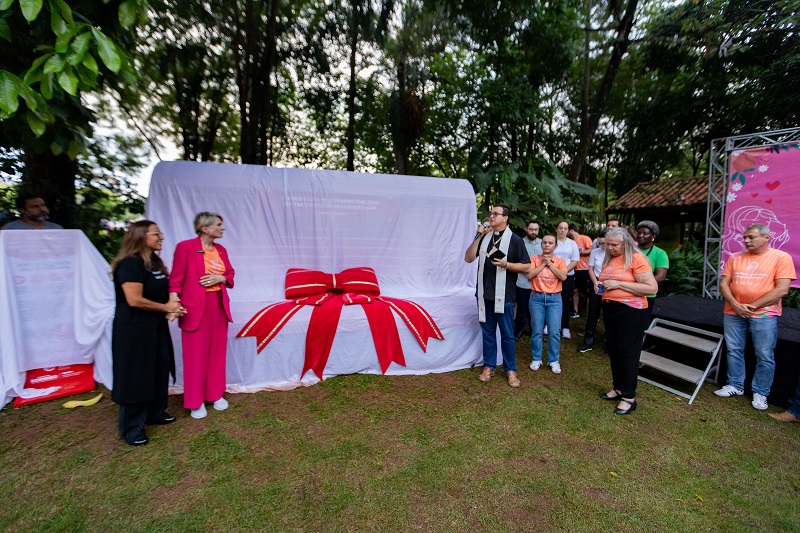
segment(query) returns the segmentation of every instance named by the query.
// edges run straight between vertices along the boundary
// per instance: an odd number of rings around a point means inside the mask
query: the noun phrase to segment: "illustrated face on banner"
[[[735,210],[727,219],[725,235],[727,235],[729,227],[731,232],[738,232],[739,235],[743,235],[748,227],[754,224],[762,224],[766,226],[770,229],[770,247],[779,249],[789,242],[790,238],[789,232],[786,224],[783,224],[771,210],[758,208],[750,206],[746,206]],[[743,240],[726,239],[724,246],[724,250],[730,255],[745,250],[746,248]]]
[[[726,201],[724,227],[720,265],[724,265],[730,256],[746,250],[743,237],[748,226],[761,223],[770,229],[769,247],[789,252],[796,263],[800,258],[800,242],[791,239],[791,235],[800,225],[800,211],[796,207],[796,198],[800,197],[800,177],[797,170],[800,166],[800,144],[795,143],[748,149],[732,153],[730,161],[730,179]],[[794,280],[791,286],[800,288],[800,282]]]

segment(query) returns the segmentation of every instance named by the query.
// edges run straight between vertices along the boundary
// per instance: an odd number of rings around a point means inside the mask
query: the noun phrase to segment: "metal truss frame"
[[[720,264],[726,202],[728,192],[730,156],[732,152],[757,147],[783,144],[800,141],[800,127],[795,128],[715,139],[711,141],[708,183],[708,190],[703,279],[703,297],[721,299],[721,294],[719,290]]]

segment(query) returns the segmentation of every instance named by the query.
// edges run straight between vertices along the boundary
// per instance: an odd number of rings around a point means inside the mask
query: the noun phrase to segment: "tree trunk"
[[[50,210],[52,220],[67,228],[75,228],[75,199],[76,193],[75,182],[77,170],[76,164],[66,154],[54,155],[49,149],[42,153],[26,152],[24,156],[25,167],[22,180],[22,187],[24,191],[40,195],[45,201]]]
[[[405,139],[403,133],[403,128],[402,123],[404,119],[403,114],[406,95],[405,55],[401,54],[397,64],[397,79],[398,83],[397,114],[395,118],[393,150],[395,159],[395,164],[396,172],[401,175],[406,175],[408,172],[408,155],[406,147],[404,144]]]
[[[584,49],[583,82],[581,108],[581,125],[580,138],[584,138],[588,133],[585,129],[588,128],[589,98],[590,72],[590,51],[591,29],[591,0],[585,0],[586,18],[586,23]],[[586,181],[581,179],[586,173],[580,172],[575,181]]]
[[[269,125],[272,120],[273,107],[271,103],[274,99],[271,83],[271,74],[274,70],[276,59],[277,21],[280,11],[280,0],[272,0],[267,7],[265,0],[245,0],[242,12],[238,11],[239,3],[231,6],[234,31],[231,42],[236,65],[237,84],[239,92],[240,132],[240,146],[239,153],[242,164],[267,164],[268,150]]]
[[[585,128],[582,124],[578,149],[569,171],[568,180],[577,181],[587,158],[592,140],[604,111],[622,59],[630,44],[630,34],[635,16],[638,0],[628,0],[626,10],[620,22],[610,60],[596,98],[594,106],[589,114]]]
[[[354,171],[355,120],[356,76],[356,55],[357,49],[360,17],[358,15],[359,8],[357,2],[353,0],[353,6],[351,24],[349,68],[350,70],[350,79],[347,100],[348,123],[346,134],[346,145],[347,157],[346,170],[350,171]]]

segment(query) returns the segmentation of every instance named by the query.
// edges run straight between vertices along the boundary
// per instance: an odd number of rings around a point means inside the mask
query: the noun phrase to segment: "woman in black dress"
[[[167,268],[157,253],[162,247],[163,236],[155,222],[145,220],[131,224],[123,239],[121,248],[111,265],[116,297],[116,311],[113,323],[112,349],[113,359],[113,384],[112,399],[120,405],[119,418],[119,434],[128,444],[136,446],[147,444],[145,424],[170,424],[176,419],[166,412],[169,374],[174,374],[174,355],[166,315],[179,316],[185,311],[180,303],[169,301]]]

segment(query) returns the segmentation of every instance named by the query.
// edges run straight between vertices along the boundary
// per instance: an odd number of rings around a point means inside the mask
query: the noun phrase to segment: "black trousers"
[[[561,327],[562,329],[569,328],[569,323],[571,316],[573,313],[572,296],[575,285],[575,276],[573,275],[567,277],[562,283],[562,310]]]
[[[585,342],[593,346],[596,328],[601,312],[602,300],[602,296],[595,293],[593,288],[589,290],[588,299],[588,312],[585,333]]]
[[[120,437],[129,444],[146,437],[145,429],[145,425],[160,421],[164,416],[168,401],[168,371],[163,386],[156,387],[154,400],[144,402],[121,404],[119,408],[118,424]]]
[[[529,302],[531,294],[531,289],[516,287],[516,303],[517,307],[514,324],[515,336],[519,336],[527,330],[530,330],[530,317]]]
[[[603,302],[602,312],[603,314],[614,389],[621,391],[624,398],[635,398],[638,376],[639,363],[648,315],[646,309],[636,309],[619,302],[608,301]]]
[[[579,293],[589,294],[593,292],[593,285],[589,276],[588,270],[575,270],[574,279],[575,277],[575,287]]]

